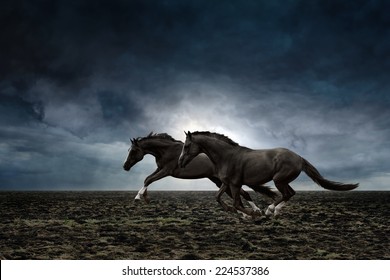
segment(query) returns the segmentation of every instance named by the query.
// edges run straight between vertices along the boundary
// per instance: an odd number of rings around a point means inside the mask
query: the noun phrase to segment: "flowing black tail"
[[[345,184],[337,182],[327,180],[324,178],[322,176],[317,169],[306,160],[303,158],[303,166],[302,170],[316,183],[322,187],[329,190],[342,191],[346,191],[351,190],[356,188],[360,185],[358,184]]]
[[[270,187],[259,185],[261,186],[248,186],[256,192],[263,194],[273,199],[274,200],[276,199],[277,195],[278,194],[273,191],[272,191]]]

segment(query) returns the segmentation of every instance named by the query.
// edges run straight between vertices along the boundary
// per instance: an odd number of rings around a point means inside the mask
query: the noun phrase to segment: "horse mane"
[[[166,133],[155,133],[152,131],[145,137],[139,137],[135,139],[137,141],[153,139],[159,139],[168,140],[174,142],[178,142],[182,143],[182,141],[177,140],[173,138],[173,137]]]
[[[193,135],[202,135],[206,136],[223,141],[233,146],[239,146],[239,144],[235,142],[228,137],[222,134],[217,133],[213,132],[205,131],[198,131],[190,133]]]

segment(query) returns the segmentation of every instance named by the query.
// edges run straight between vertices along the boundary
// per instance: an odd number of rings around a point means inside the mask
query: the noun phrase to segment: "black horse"
[[[170,176],[183,179],[193,179],[208,178],[219,187],[223,184],[218,177],[215,166],[205,154],[200,154],[194,157],[193,161],[184,168],[178,167],[178,160],[182,150],[183,142],[176,140],[166,133],[156,134],[150,133],[148,136],[131,140],[132,145],[123,167],[128,172],[135,164],[143,159],[144,155],[149,154],[154,156],[156,160],[157,168],[154,172],[145,179],[144,185],[139,191],[134,200],[140,200],[140,196],[143,196],[146,202],[150,202],[147,193],[147,187],[152,183],[165,177]],[[275,200],[277,194],[265,186],[257,185],[249,185],[250,188]],[[256,213],[260,210],[253,202],[250,196],[245,190],[241,189],[240,193],[248,202]],[[232,197],[230,190],[226,190],[227,194]],[[228,209],[233,211],[233,207]],[[240,199],[239,203],[242,204]]]
[[[295,153],[287,149],[281,148],[262,150],[254,150],[239,145],[224,135],[208,132],[188,132],[182,149],[182,153],[179,158],[179,165],[183,167],[187,166],[199,153],[205,153],[214,164],[217,171],[216,175],[223,183],[217,195],[217,200],[226,211],[230,208],[219,199],[224,191],[230,190],[232,194],[235,208],[249,215],[253,215],[253,211],[243,208],[241,204],[239,195],[242,185],[262,185],[272,180],[282,196],[267,208],[266,214],[271,215],[273,211],[276,216],[286,202],[295,194],[289,183],[296,179],[303,170],[314,182],[322,187],[329,190],[345,191],[355,189],[359,184],[346,184],[330,181],[323,178],[314,166],[306,160]]]

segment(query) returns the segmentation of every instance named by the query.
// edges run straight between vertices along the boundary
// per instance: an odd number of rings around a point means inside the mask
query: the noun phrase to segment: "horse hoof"
[[[280,212],[276,212],[275,210],[274,217],[276,218],[280,217]]]
[[[253,217],[259,217],[264,215],[264,211],[263,211],[259,209],[259,210],[254,211],[252,214]]]
[[[250,220],[254,219],[254,216],[252,215],[248,215],[244,213],[242,213],[242,218],[245,220]]]
[[[250,215],[246,215],[248,216],[243,217],[245,221],[253,221],[254,219],[254,217]]]

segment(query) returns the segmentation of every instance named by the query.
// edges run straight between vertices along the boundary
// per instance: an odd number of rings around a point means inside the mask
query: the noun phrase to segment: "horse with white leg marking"
[[[223,184],[219,180],[214,166],[208,157],[204,154],[199,155],[185,168],[179,168],[178,163],[178,159],[182,150],[183,142],[176,140],[166,133],[158,134],[150,133],[148,136],[131,140],[132,145],[125,163],[124,162],[123,168],[128,171],[147,154],[153,155],[156,159],[157,169],[145,179],[144,184],[134,199],[139,201],[141,195],[148,204],[149,198],[147,194],[147,189],[150,184],[165,177],[170,176],[183,179],[193,179],[208,178],[219,187]],[[276,197],[276,193],[272,191],[267,187],[263,186],[251,186],[252,189],[269,197],[274,200]],[[254,211],[261,211],[253,202],[249,194],[245,191],[241,189],[240,193],[248,202]],[[226,193],[231,196],[230,190]],[[230,211],[236,211],[232,207]]]
[[[217,199],[224,209],[228,209],[226,205],[219,199],[224,191],[230,188],[233,198],[235,208],[249,215],[253,215],[253,211],[247,209],[242,207],[239,202],[239,193],[242,185],[262,185],[272,180],[282,196],[267,208],[266,215],[274,214],[275,216],[279,214],[281,209],[285,204],[295,193],[289,183],[296,179],[303,170],[315,183],[328,190],[345,191],[355,189],[359,184],[345,184],[324,179],[313,165],[303,158],[295,153],[287,149],[281,148],[262,150],[254,150],[239,145],[224,135],[208,132],[190,132],[186,133],[186,140],[183,146],[181,154],[179,158],[179,166],[184,167],[188,165],[198,154],[204,153],[208,156],[215,166],[217,170],[217,176],[222,180],[222,185],[217,195]]]

